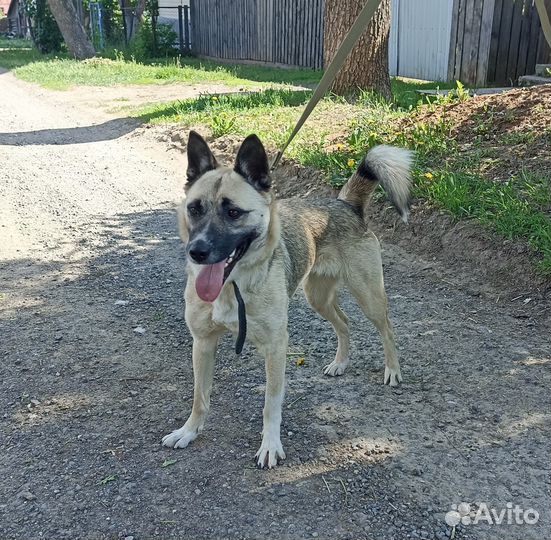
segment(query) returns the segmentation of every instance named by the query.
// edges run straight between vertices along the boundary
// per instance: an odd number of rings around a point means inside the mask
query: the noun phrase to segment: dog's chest
[[[222,325],[229,329],[230,331],[235,332],[238,330],[238,312],[236,299],[231,299],[224,295],[224,297],[220,296],[213,304],[212,318],[215,323]]]

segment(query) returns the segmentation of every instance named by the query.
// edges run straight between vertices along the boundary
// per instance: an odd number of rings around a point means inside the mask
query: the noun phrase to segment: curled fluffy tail
[[[371,149],[362,161],[357,170],[340,191],[338,198],[351,204],[363,217],[370,203],[372,195],[377,185],[381,183],[389,199],[405,222],[408,220],[410,203],[411,171],[413,152],[400,148],[383,145],[379,145]]]

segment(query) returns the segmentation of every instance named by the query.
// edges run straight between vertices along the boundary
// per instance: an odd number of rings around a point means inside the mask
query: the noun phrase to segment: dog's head
[[[233,169],[219,165],[205,140],[192,130],[189,135],[187,150],[188,162],[186,192],[186,198],[180,209],[180,222],[181,236],[187,244],[186,249],[188,260],[196,277],[196,291],[202,300],[212,302],[217,298],[225,282],[238,263],[243,264],[266,245],[270,226],[272,198],[268,160],[263,146],[257,135],[250,135],[243,142],[238,152]]]

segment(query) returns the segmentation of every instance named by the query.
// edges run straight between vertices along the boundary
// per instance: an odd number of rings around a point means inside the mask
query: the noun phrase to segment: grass
[[[62,55],[42,55],[30,46],[30,41],[0,39],[0,66],[13,71],[20,78],[29,82],[37,83],[47,88],[58,90],[64,90],[76,85],[97,86],[182,83],[194,84],[205,83],[223,84],[229,86],[248,88],[282,84],[300,84],[315,85],[321,76],[321,72],[309,69],[282,69],[259,66],[221,64],[189,57],[176,57],[165,59],[155,59],[145,62],[138,62],[132,59],[125,59],[122,53],[114,51],[111,58],[98,57],[90,60],[78,61]]]
[[[322,100],[288,150],[287,155],[302,164],[316,167],[324,172],[328,182],[337,187],[345,182],[369,148],[377,144],[392,144],[416,150],[414,193],[416,197],[428,201],[459,219],[474,219],[507,238],[526,241],[542,259],[539,268],[544,275],[551,275],[551,224],[547,214],[549,206],[549,187],[544,172],[520,170],[515,176],[494,181],[478,173],[480,163],[486,158],[499,159],[499,151],[477,143],[478,138],[467,153],[453,137],[450,124],[445,120],[430,124],[423,121],[404,122],[413,117],[423,101],[415,91],[424,84],[393,80],[394,103],[388,103],[369,93],[363,93],[352,103],[333,95]],[[155,123],[177,122],[189,126],[201,124],[208,126],[215,138],[228,134],[244,136],[255,131],[269,147],[281,147],[297,119],[311,93],[275,89],[247,95],[206,96],[141,109],[136,114],[145,121]],[[502,144],[534,142],[534,134],[516,134],[503,136]],[[458,92],[459,97],[444,96],[432,101],[432,109],[450,101],[470,99],[464,93]],[[487,126],[481,124],[478,131],[484,131]]]
[[[543,176],[527,172],[521,169],[520,173],[506,182],[489,182],[477,176],[471,175],[464,171],[458,172],[447,170],[437,171],[430,179],[422,176],[416,187],[417,195],[435,202],[458,218],[473,218],[491,227],[505,238],[527,240],[530,246],[541,255],[540,270],[546,275],[551,275],[551,221],[544,211],[549,202],[549,190],[548,183]]]
[[[31,62],[40,62],[49,59],[50,57],[42,55],[35,49],[32,46],[30,41],[22,39],[8,39],[0,36],[0,67],[5,69],[12,70]]]
[[[480,144],[479,138],[494,130],[491,114],[481,118],[473,130],[473,145],[466,153],[451,136],[451,126],[444,120],[431,124],[414,120],[421,104],[437,107],[452,100],[469,99],[462,85],[439,84],[440,88],[455,88],[455,97],[421,98],[416,90],[435,87],[436,83],[392,79],[394,102],[389,104],[371,93],[361,93],[353,103],[332,95],[322,100],[287,152],[287,156],[304,165],[310,165],[322,170],[331,184],[339,186],[344,183],[368,149],[377,143],[394,144],[415,150],[417,158],[415,168],[415,195],[443,209],[459,219],[475,219],[507,238],[525,240],[541,257],[540,270],[551,276],[551,227],[547,213],[549,209],[548,181],[544,172],[521,170],[514,176],[495,181],[485,178],[481,166],[485,158],[499,162],[499,151]],[[315,84],[321,76],[320,72],[302,69],[289,70],[245,65],[223,65],[191,58],[177,58],[140,63],[117,56],[80,62],[64,58],[41,56],[23,40],[0,40],[0,66],[14,70],[18,77],[53,89],[66,89],[73,85],[109,86],[117,84],[213,83],[244,89],[291,84]],[[180,123],[187,126],[202,124],[209,127],[213,136],[258,134],[270,148],[282,147],[310,95],[311,91],[297,91],[279,86],[267,90],[229,95],[211,95],[142,108],[131,113],[149,123]],[[502,137],[501,144],[532,144],[540,134],[517,132]]]
[[[270,77],[260,68],[250,69],[248,74],[245,67],[224,66],[192,59],[173,59],[160,63],[147,64],[119,59],[115,60],[99,58],[81,62],[69,59],[54,58],[47,61],[30,62],[15,69],[15,75],[24,80],[40,84],[48,88],[62,90],[76,85],[99,86],[119,85],[185,83],[191,84],[212,83],[247,88],[265,86]],[[272,72],[271,83],[276,84],[294,81],[302,83],[313,76],[305,70],[266,70]]]

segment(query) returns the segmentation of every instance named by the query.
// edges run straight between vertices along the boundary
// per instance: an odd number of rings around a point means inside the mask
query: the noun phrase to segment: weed
[[[117,479],[116,475],[110,475],[97,482],[97,485],[105,485],[116,480]]]
[[[217,138],[232,132],[235,126],[236,122],[236,117],[224,112],[220,113],[212,116],[210,123],[213,138]]]

